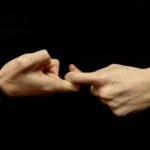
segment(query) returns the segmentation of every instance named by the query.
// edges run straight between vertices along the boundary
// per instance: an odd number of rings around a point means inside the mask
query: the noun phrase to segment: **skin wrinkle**
[[[72,81],[73,78],[73,83],[84,84],[89,84],[89,83],[94,80],[92,78],[96,79],[91,84],[91,94],[99,98],[100,101],[108,106],[116,116],[123,116],[134,112],[138,112],[148,108],[150,107],[150,70],[149,68],[145,69],[142,69],[128,66],[118,65],[114,64],[116,65],[109,65],[108,67],[100,69],[95,72],[92,72],[87,74],[83,72],[80,71],[80,73],[78,77],[76,74],[76,78],[74,78],[74,74],[70,73],[67,73],[66,78],[68,81]],[[103,82],[105,78],[105,83],[104,81],[102,85],[101,79]]]
[[[91,85],[90,91],[92,95],[98,97],[99,101],[103,103],[109,107],[115,115],[119,116],[123,116],[131,113],[142,111],[150,107],[150,69],[145,67],[145,69],[127,66],[117,64],[113,64],[106,67],[93,72],[81,72],[75,65],[71,64],[69,67],[69,72],[65,75],[65,79],[59,78],[59,61],[50,57],[46,50],[42,50],[37,52],[23,55],[11,61],[4,65],[0,71],[0,85],[2,92],[7,95],[12,97],[19,96],[30,96],[49,95],[54,94],[60,92],[79,92],[81,84],[86,84]]]
[[[62,79],[58,76],[59,72],[59,61],[56,59],[52,59],[46,50],[43,50],[28,54],[25,54],[9,62],[6,65],[5,64],[1,70],[1,85],[0,85],[3,92],[7,95],[12,97],[21,96],[30,96],[49,95],[60,92],[75,92],[79,91],[79,86],[74,85],[69,82]]]

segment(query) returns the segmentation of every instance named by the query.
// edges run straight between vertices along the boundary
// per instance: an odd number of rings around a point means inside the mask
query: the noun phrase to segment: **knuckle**
[[[58,59],[54,59],[55,64],[59,65],[60,63]]]
[[[110,108],[114,109],[118,107],[118,103],[113,101],[114,100],[107,102],[107,104]]]
[[[43,58],[49,59],[50,57],[50,56],[47,50],[45,49],[41,51],[41,56],[42,54]]]
[[[44,50],[40,50],[36,52],[28,54],[31,56],[35,56],[34,55],[40,56],[40,58],[44,59],[42,60],[47,60],[51,58],[47,50],[45,48]]]
[[[100,97],[104,99],[109,99],[111,97],[110,94],[110,90],[106,89],[107,88],[102,88],[99,92]]]
[[[116,115],[116,116],[121,117],[125,116],[127,114],[123,113],[123,111],[122,110],[118,108],[119,109],[115,109],[111,111]]]
[[[111,68],[115,68],[119,66],[119,64],[118,64],[112,63],[114,64],[111,64],[107,67]]]
[[[47,56],[49,56],[49,54],[47,50],[45,49],[43,50],[41,50],[42,55]]]
[[[115,87],[111,85],[105,85],[107,86],[103,86],[100,90],[99,92],[101,97],[104,98],[113,100],[116,96],[118,93],[118,89]],[[116,102],[118,101],[112,101],[113,103],[118,104],[120,104]]]

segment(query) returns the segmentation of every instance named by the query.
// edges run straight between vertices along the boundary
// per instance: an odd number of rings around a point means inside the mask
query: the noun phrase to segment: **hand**
[[[95,96],[99,97],[100,101],[109,106],[113,113],[118,116],[122,116],[126,115],[130,113],[138,112],[150,107],[150,72],[149,68],[145,69],[141,69],[127,66],[113,64],[107,67],[94,72],[89,73],[75,72],[70,72],[66,74],[65,79],[74,84],[91,84],[91,93]]]
[[[59,92],[74,92],[79,90],[79,87],[74,85],[67,81],[62,79],[58,76],[59,72],[59,61],[56,59],[51,59],[51,58],[46,50],[42,50],[37,52],[23,55],[9,62],[5,65],[4,65],[0,71],[0,85],[1,89],[6,95],[11,96],[31,96],[46,95],[50,95]]]

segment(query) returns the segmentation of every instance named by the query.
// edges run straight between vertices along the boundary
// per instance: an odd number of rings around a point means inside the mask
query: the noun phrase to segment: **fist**
[[[79,90],[79,87],[74,85],[67,81],[60,78],[59,75],[59,61],[56,59],[52,59],[46,50],[42,50],[34,53],[25,54],[19,57],[12,60],[3,66],[1,70],[0,71],[0,85],[1,89],[6,95],[11,96],[31,96],[46,95],[50,95],[59,92],[75,92]]]

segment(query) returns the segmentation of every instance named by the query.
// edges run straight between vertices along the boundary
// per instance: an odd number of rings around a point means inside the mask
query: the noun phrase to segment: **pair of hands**
[[[130,113],[138,112],[150,107],[150,72],[149,68],[145,69],[136,68],[127,66],[119,65],[114,64],[102,69],[89,73],[83,73],[77,68],[73,65],[70,65],[69,68],[70,72],[65,75],[65,80],[59,77],[59,60],[51,58],[46,50],[42,50],[37,52],[23,55],[9,62],[1,69],[0,74],[0,86],[2,91],[9,96],[30,96],[45,95],[49,95],[60,92],[76,92],[80,90],[80,84],[90,84],[91,88],[90,90],[93,95],[98,97],[100,101],[107,105],[111,109],[114,114],[118,116],[122,116],[126,115]]]

